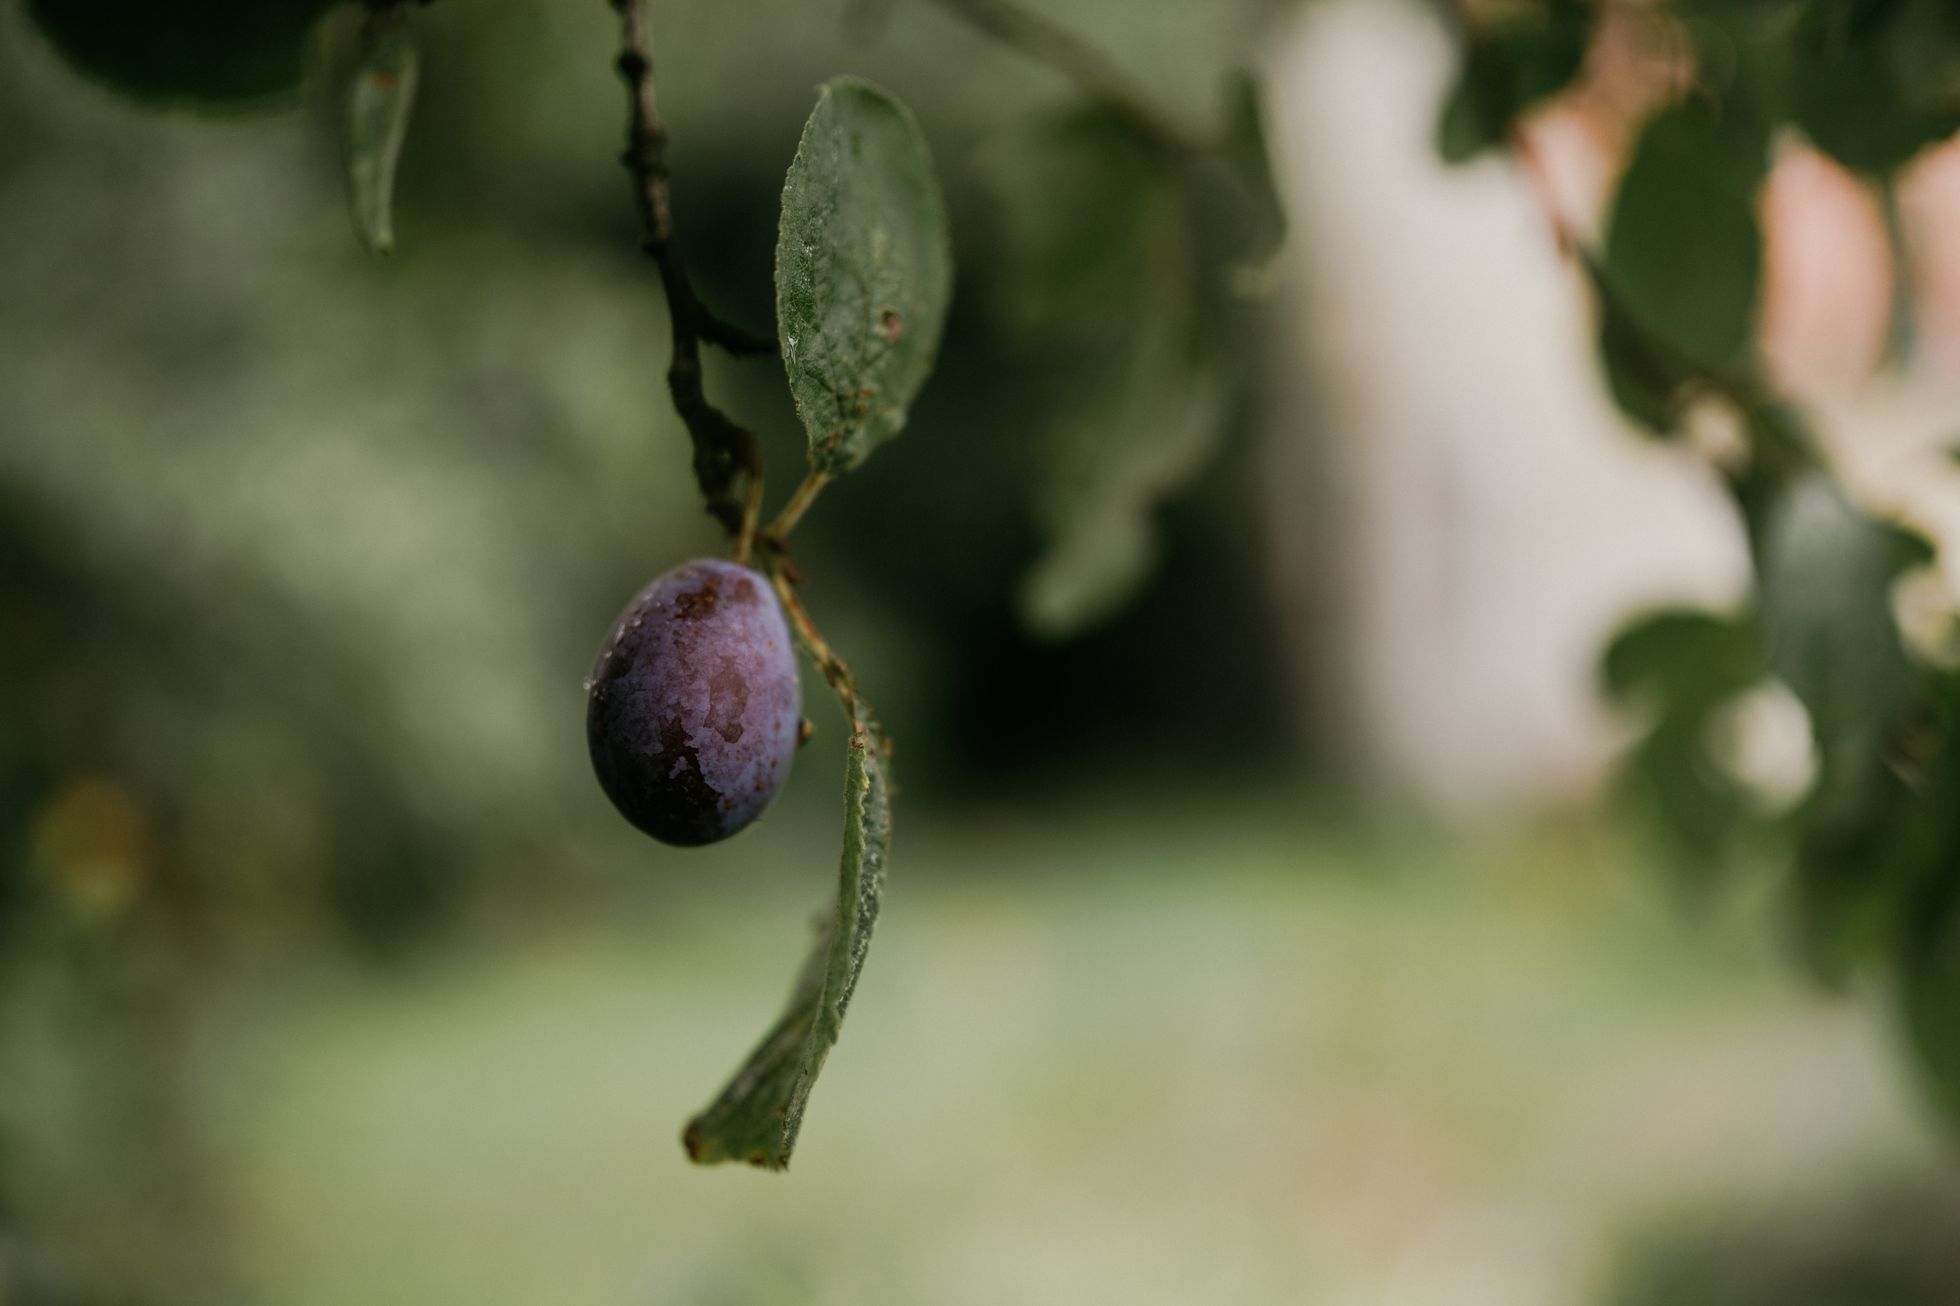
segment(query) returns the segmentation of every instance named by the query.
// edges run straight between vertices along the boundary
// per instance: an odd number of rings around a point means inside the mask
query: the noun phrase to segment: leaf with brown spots
[[[776,255],[776,291],[781,354],[808,439],[811,467],[826,474],[850,470],[903,427],[909,407],[932,367],[951,293],[952,263],[943,206],[925,142],[910,112],[887,92],[855,78],[838,78],[824,85],[786,179]]]

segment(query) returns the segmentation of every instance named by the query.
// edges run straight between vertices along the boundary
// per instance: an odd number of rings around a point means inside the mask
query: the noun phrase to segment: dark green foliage
[[[1755,211],[1755,195],[1764,167],[1764,139],[1750,132],[1737,139],[1703,106],[1685,103],[1659,112],[1645,126],[1619,187],[1608,222],[1603,269],[1620,309],[1646,333],[1702,368],[1727,373],[1744,367],[1751,356],[1759,288],[1762,244]]]
[[[1437,146],[1445,161],[1458,164],[1503,144],[1520,115],[1566,88],[1580,72],[1595,20],[1594,7],[1583,0],[1549,0],[1545,4],[1511,15],[1504,21],[1471,34],[1456,79],[1444,102],[1437,127]]]
[[[74,66],[134,98],[214,106],[233,105],[266,99],[296,90],[306,73],[310,34],[317,20],[336,0],[28,0],[27,9],[38,26]]]
[[[1755,620],[1678,609],[1645,617],[1618,634],[1604,656],[1602,673],[1609,694],[1644,714],[1652,724],[1626,760],[1620,782],[1628,797],[1651,821],[1684,871],[1700,875],[1715,869],[1730,852],[1750,810],[1750,798],[1739,782],[1718,767],[1709,740],[1719,711],[1763,676],[1765,663],[1761,634]]]
[[[1947,882],[1922,894],[1919,912],[1911,922],[1898,979],[1901,1012],[1907,1033],[1918,1058],[1929,1095],[1949,1120],[1960,1126],[1960,887],[1952,883],[1952,858],[1960,854],[1960,786],[1945,791],[1946,809],[1940,813],[1939,850],[1947,859]]]
[[[1865,3],[1810,4],[1790,46],[1788,83],[1791,118],[1816,145],[1852,169],[1879,175],[1902,167],[1926,147],[1960,129],[1960,12],[1944,0],[1869,0]]]
[[[1157,511],[1210,465],[1250,371],[1250,359],[1235,347],[1285,234],[1285,217],[1275,190],[1255,83],[1241,73],[1228,84],[1221,145],[1206,151],[1153,132],[1128,113],[1087,104],[1029,124],[1006,139],[988,167],[1005,237],[1009,274],[997,296],[1033,353],[1055,363],[1068,379],[1035,461],[1035,508],[1045,547],[1024,582],[1019,603],[1028,628],[1047,637],[1074,636],[1110,618],[1134,598],[1158,565]]]

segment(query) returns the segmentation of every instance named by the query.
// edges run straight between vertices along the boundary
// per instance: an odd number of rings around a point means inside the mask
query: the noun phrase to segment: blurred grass
[[[317,973],[307,984],[233,995],[205,1066],[216,1133],[238,1182],[232,1213],[258,1299],[295,1303],[946,1303],[1356,1302],[1526,1306],[1587,1300],[1627,1225],[1684,1201],[1741,1201],[1913,1162],[1927,1142],[1869,1016],[1799,989],[1760,927],[1688,923],[1651,893],[1654,881],[1594,839],[1536,842],[1484,856],[1372,843],[1246,805],[1147,817],[1129,805],[1045,817],[1007,812],[899,835],[894,888],[877,949],[788,1177],[688,1168],[675,1135],[775,1010],[820,886],[702,880],[633,912],[490,930],[434,963],[384,979]],[[692,874],[672,857],[655,874]]]

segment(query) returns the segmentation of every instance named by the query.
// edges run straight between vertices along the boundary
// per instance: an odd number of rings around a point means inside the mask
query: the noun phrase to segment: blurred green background
[[[903,438],[828,495],[798,537],[807,599],[900,743],[893,880],[876,950],[787,1177],[689,1168],[675,1135],[775,1012],[834,866],[843,727],[811,678],[816,740],[766,822],[730,845],[683,854],[642,841],[604,803],[583,756],[581,676],[616,609],[653,573],[717,547],[664,393],[664,315],[615,158],[623,120],[606,5],[483,0],[426,10],[428,67],[401,183],[397,256],[370,259],[347,229],[329,96],[280,114],[203,117],[133,108],[61,67],[9,5],[0,37],[0,1303],[1329,1303],[1902,1306],[1960,1301],[1960,1189],[1869,1013],[1813,995],[1787,966],[1768,904],[1747,888],[1691,915],[1609,821],[1572,813],[1474,837],[1347,797],[1340,758],[1298,703],[1278,627],[1247,405],[1213,466],[1165,514],[1162,572],[1118,619],[1067,643],[1030,638],[1014,601],[1040,535],[1027,488],[1071,372],[1022,338],[1000,247],[1001,141],[1069,89],[929,6],[660,3],[655,24],[680,236],[708,299],[738,322],[768,322],[775,198],[815,83],[842,70],[879,79],[916,107],[947,186],[961,271],[943,359]],[[1286,18],[1253,0],[1079,0],[1056,9],[1195,122]],[[803,443],[774,364],[714,359],[710,389],[762,433],[781,492]],[[357,17],[335,14],[322,36],[327,79],[349,59]]]

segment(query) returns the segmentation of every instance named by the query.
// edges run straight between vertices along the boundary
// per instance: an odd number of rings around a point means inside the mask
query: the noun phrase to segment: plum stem
[[[627,146],[620,159],[633,178],[641,222],[641,249],[658,268],[670,319],[671,352],[667,380],[674,407],[686,427],[693,446],[693,469],[708,511],[735,538],[738,562],[747,556],[760,503],[763,466],[760,447],[754,435],[707,401],[703,381],[700,347],[705,341],[735,355],[774,354],[777,344],[724,321],[709,310],[697,296],[674,242],[666,149],[669,135],[657,109],[646,0],[609,0],[621,21],[621,49],[615,64],[628,92]],[[747,482],[741,499],[733,490],[738,475]]]
[[[770,556],[770,579],[797,639],[839,699],[847,718],[855,723],[858,713],[858,697],[852,672],[824,639],[797,596],[781,555],[773,552]]]
[[[762,534],[773,548],[780,550],[786,542],[788,536],[831,479],[830,474],[821,470],[811,469],[775,518]]]

